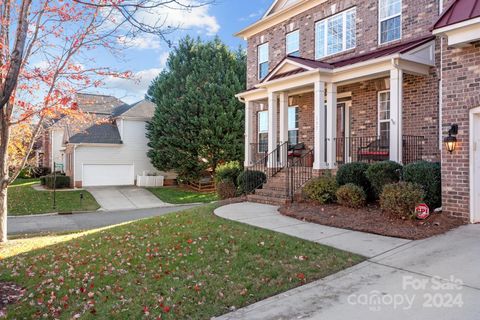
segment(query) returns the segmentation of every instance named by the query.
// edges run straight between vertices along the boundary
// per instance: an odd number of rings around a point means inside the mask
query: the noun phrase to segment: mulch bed
[[[19,286],[14,283],[8,282],[0,282],[0,318],[6,317],[6,306],[9,304],[13,304],[17,302],[25,293],[25,289]]]
[[[287,216],[302,220],[329,226],[354,230],[388,236],[415,240],[427,238],[436,235],[444,233],[466,223],[463,219],[456,218],[440,213],[433,213],[426,220],[408,219],[402,219],[396,216],[385,213],[376,205],[373,204],[361,209],[353,209],[333,204],[325,205],[309,202],[298,202],[291,205],[280,208],[280,213]]]

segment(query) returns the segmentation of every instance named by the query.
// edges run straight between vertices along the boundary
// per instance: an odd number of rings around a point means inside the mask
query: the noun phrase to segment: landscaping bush
[[[352,183],[348,183],[340,187],[339,188],[336,193],[337,201],[341,205],[352,208],[360,208],[365,206],[367,196],[364,190],[359,186]]]
[[[433,209],[440,207],[442,202],[441,197],[441,167],[440,163],[422,161],[406,165],[403,170],[403,177],[404,181],[418,184],[422,187],[425,193],[425,202]]]
[[[336,199],[336,192],[338,187],[336,180],[332,175],[326,175],[321,177],[313,179],[307,183],[303,189],[304,194],[307,198],[318,202],[322,204],[333,203]]]
[[[52,175],[48,175],[40,178],[40,183],[48,188],[53,189],[54,187],[57,189],[66,188],[70,187],[70,177],[63,175],[57,175],[56,178]]]
[[[267,178],[264,172],[251,170],[248,170],[241,172],[237,179],[238,193],[243,194],[248,193],[252,191],[266,182]]]
[[[366,193],[369,198],[374,198],[371,185],[366,175],[366,171],[369,169],[369,164],[360,162],[355,162],[347,164],[340,167],[336,175],[336,178],[338,186],[342,186],[350,183],[361,187]]]
[[[233,183],[236,187],[238,177],[241,173],[243,169],[239,162],[237,161],[233,161],[220,165],[216,168],[215,175],[215,181],[217,185],[221,182],[225,181],[229,181]]]
[[[236,186],[235,185],[232,181],[228,180],[223,180],[216,184],[217,191],[218,197],[222,200],[233,198],[236,196],[237,190]]]
[[[383,211],[397,215],[401,217],[413,217],[415,208],[419,204],[424,200],[424,192],[421,186],[412,183],[404,182],[399,182],[397,183],[389,184],[385,185],[380,197],[380,206]]]
[[[376,198],[378,198],[381,194],[385,185],[395,183],[400,181],[400,178],[402,169],[402,165],[398,163],[391,161],[384,161],[382,162],[374,163],[366,170],[366,175],[371,184]]]

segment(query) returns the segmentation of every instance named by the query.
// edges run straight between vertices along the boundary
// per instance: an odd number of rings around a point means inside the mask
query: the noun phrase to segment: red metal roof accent
[[[336,68],[345,66],[378,58],[386,56],[397,53],[404,53],[409,51],[426,43],[435,39],[435,36],[430,35],[425,37],[420,38],[407,42],[387,47],[364,54],[350,58],[337,61],[330,63]]]
[[[468,20],[475,18],[480,17],[480,0],[456,0],[447,8],[434,25],[432,29],[437,29],[448,26]]]
[[[308,70],[304,69],[305,68],[298,68],[284,73],[278,74],[275,75],[270,78],[269,81],[275,80],[283,78],[297,74],[302,73]]]
[[[404,53],[435,39],[435,36],[430,35],[425,37],[419,38],[406,42],[390,46],[364,54],[345,59],[340,60],[330,63],[298,57],[290,56],[285,57],[282,61],[279,62],[265,78],[262,82],[274,80],[286,77],[304,72],[308,69],[332,69],[337,68],[386,56],[397,53]],[[288,60],[297,63],[306,67],[307,68],[300,68],[284,73],[271,76],[275,71],[285,60]]]

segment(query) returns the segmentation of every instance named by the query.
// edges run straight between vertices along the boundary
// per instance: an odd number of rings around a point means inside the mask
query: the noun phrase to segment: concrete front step
[[[255,191],[255,194],[267,197],[278,198],[283,198],[283,199],[287,198],[287,194],[286,190],[282,191],[271,189],[264,187],[263,189],[259,189]]]
[[[254,195],[248,195],[247,198],[248,201],[257,203],[273,205],[281,206],[286,204],[291,203],[291,200],[286,198],[278,198],[268,197],[257,194],[252,194]]]

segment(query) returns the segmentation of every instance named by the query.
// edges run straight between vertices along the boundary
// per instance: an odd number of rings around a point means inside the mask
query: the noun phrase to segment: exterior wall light
[[[457,124],[453,124],[449,130],[448,133],[448,137],[445,138],[444,141],[446,148],[449,153],[453,153],[455,151],[457,143],[457,139],[456,136],[458,133],[458,126]]]

